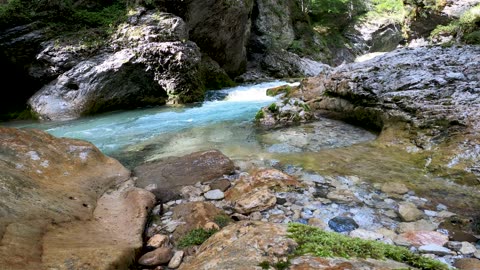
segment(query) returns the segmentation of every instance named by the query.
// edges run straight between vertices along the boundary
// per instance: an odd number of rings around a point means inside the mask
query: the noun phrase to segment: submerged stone
[[[355,221],[354,219],[348,217],[344,217],[338,216],[328,221],[328,224],[330,228],[336,232],[349,232],[359,228],[359,226]]]

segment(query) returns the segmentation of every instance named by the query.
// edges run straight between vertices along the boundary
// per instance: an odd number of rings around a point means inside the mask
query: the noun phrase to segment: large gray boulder
[[[63,49],[54,50],[48,43],[40,54],[45,60],[51,70],[58,70],[61,75],[56,79],[46,85],[30,98],[28,103],[31,108],[40,119],[47,120],[60,120],[76,118],[81,116],[119,109],[131,109],[151,105],[157,105],[194,102],[203,99],[204,87],[201,75],[201,55],[200,50],[195,43],[188,41],[188,33],[186,25],[181,18],[171,14],[138,9],[136,13],[129,17],[128,22],[121,25],[113,36],[110,48],[101,49],[92,56],[83,60],[76,54],[68,53]]]
[[[153,79],[153,72],[145,72],[145,65],[134,63],[135,53],[131,50],[126,49],[113,54],[107,53],[79,63],[73,68],[61,75],[55,80],[45,86],[29,99],[29,104],[33,111],[43,120],[61,120],[77,118],[83,115],[87,115],[109,110],[133,108],[147,105],[162,104],[166,103],[167,95]]]
[[[432,169],[448,168],[465,172],[463,180],[475,178],[480,181],[480,137],[477,132],[480,127],[480,74],[480,48],[475,46],[450,47],[446,48],[438,46],[400,49],[375,58],[369,61],[340,66],[332,71],[304,81],[298,93],[308,102],[313,109],[334,112],[359,124],[372,126],[382,130],[380,139],[389,143],[409,145],[409,151],[435,151],[427,165]]]

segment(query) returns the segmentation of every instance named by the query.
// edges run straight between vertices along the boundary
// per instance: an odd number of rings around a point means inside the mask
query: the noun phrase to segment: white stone
[[[182,262],[182,260],[184,255],[184,251],[176,251],[172,258],[171,259],[168,265],[168,268],[175,269],[179,267]]]
[[[204,196],[207,200],[220,200],[224,198],[225,197],[224,192],[218,189],[214,189],[216,190],[211,190],[205,193]]]
[[[477,250],[475,246],[468,242],[465,241],[460,244],[462,244],[460,249],[459,251],[460,253],[465,255],[472,254],[476,252],[477,252]]]
[[[349,235],[351,236],[349,237],[354,237],[363,239],[368,240],[380,240],[384,238],[384,237],[382,234],[366,230],[362,229],[358,229],[351,231]]]

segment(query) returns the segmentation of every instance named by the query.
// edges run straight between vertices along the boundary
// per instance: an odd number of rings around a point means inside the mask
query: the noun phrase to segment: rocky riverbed
[[[182,187],[178,192],[170,191],[168,196],[164,193],[151,215],[150,222],[145,232],[145,253],[138,262],[138,268],[151,267],[158,269],[208,269],[215,264],[230,269],[239,269],[231,265],[239,265],[251,269],[262,269],[258,264],[266,260],[273,263],[287,259],[293,250],[288,251],[288,238],[282,239],[287,234],[272,235],[273,232],[257,235],[255,239],[229,239],[229,232],[250,226],[259,226],[268,231],[274,231],[291,222],[301,223],[359,238],[379,241],[408,248],[412,251],[439,260],[452,266],[480,256],[476,229],[479,224],[477,217],[452,212],[444,204],[434,204],[427,198],[420,196],[400,182],[373,184],[357,176],[351,175],[325,176],[293,166],[283,166],[272,161],[269,167],[253,168],[248,172],[237,170],[233,173]],[[199,228],[207,230],[221,230],[203,245],[182,247],[182,239],[188,232]],[[261,247],[256,251],[240,252],[241,246],[234,241],[240,241],[247,246],[257,242],[282,250],[280,254],[262,254]],[[399,266],[393,263],[372,262],[368,269],[392,269]],[[220,255],[214,254],[225,249],[237,250],[234,256],[231,252]],[[159,189],[154,183],[147,188],[158,194]],[[346,262],[339,260],[324,265],[339,265]],[[174,198],[166,201],[160,200],[169,196]],[[291,269],[297,269],[295,260]],[[312,267],[300,269],[325,269]],[[183,158],[190,159],[192,155]]]

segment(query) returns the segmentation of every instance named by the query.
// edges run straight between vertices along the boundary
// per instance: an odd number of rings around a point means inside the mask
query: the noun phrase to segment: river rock
[[[150,238],[147,242],[146,246],[148,247],[155,248],[163,247],[169,244],[169,238],[167,235],[157,234],[156,234]]]
[[[445,235],[438,232],[430,231],[410,231],[412,232],[408,232],[398,235],[402,238],[409,242],[411,245],[416,246],[429,245],[434,244],[440,246],[441,246],[445,245],[448,241],[448,236]]]
[[[382,185],[381,190],[383,192],[389,194],[397,194],[401,195],[406,194],[409,190],[406,186],[405,184],[396,182],[392,182],[394,183],[386,183]]]
[[[43,120],[60,120],[76,118],[80,116],[120,109],[130,109],[144,106],[183,103],[198,101],[203,99],[205,86],[202,77],[202,60],[200,50],[195,43],[188,41],[188,32],[187,27],[181,18],[172,14],[135,9],[125,24],[119,26],[112,36],[107,48],[103,47],[88,53],[88,58],[75,54],[75,61],[71,61],[67,56],[61,57],[65,49],[44,51],[52,46],[46,45],[46,49],[42,50],[38,57],[42,57],[46,54],[54,54],[47,59],[54,60],[46,70],[59,66],[57,73],[62,74],[41,88],[28,102],[30,107]],[[82,43],[76,40],[68,40],[67,43]],[[56,46],[56,48],[62,48],[71,46]]]
[[[140,106],[165,104],[167,96],[153,79],[153,73],[145,71],[146,65],[134,63],[135,54],[133,50],[126,49],[113,54],[106,53],[84,61],[60,76],[54,81],[45,86],[29,99],[29,105],[36,114],[43,120],[63,120],[76,118],[85,115],[123,108],[136,108]],[[136,95],[136,93],[143,93],[143,95]]]
[[[44,132],[36,130],[23,130],[0,127],[0,151],[2,155],[0,163],[0,183],[4,188],[0,190],[1,209],[0,232],[2,239],[0,251],[0,265],[7,269],[65,269],[69,267],[78,269],[86,265],[96,269],[107,269],[116,263],[131,260],[142,246],[141,236],[145,225],[148,211],[153,208],[154,200],[153,194],[133,187],[133,181],[128,181],[130,174],[119,162],[104,155],[92,144],[77,140],[63,138],[58,139]]]
[[[327,198],[335,202],[347,204],[352,204],[359,203],[360,201],[351,190],[347,189],[335,189],[327,194]]]
[[[178,241],[181,237],[185,235],[190,231],[194,229],[201,228],[205,228],[206,224],[210,222],[214,222],[215,217],[225,214],[222,211],[216,207],[212,203],[206,202],[189,202],[174,207],[172,219],[180,222],[177,227],[173,235],[174,241]]]
[[[437,229],[438,228],[438,224],[432,222],[424,219],[423,219],[413,222],[403,222],[399,223],[396,229],[397,234],[398,233],[402,233],[410,231],[433,231]]]
[[[461,247],[458,251],[462,254],[467,255],[473,254],[473,253],[477,252],[477,248],[472,244],[464,241],[465,242],[461,242]]]
[[[248,221],[240,221],[224,228],[219,232],[213,235],[201,245],[196,256],[190,260],[183,263],[179,269],[183,270],[224,269],[240,270],[241,269],[256,269],[259,263],[265,261],[271,261],[281,259],[286,259],[293,251],[297,244],[291,239],[287,237],[286,225]]]
[[[324,258],[309,256],[301,256],[295,258],[291,260],[291,265],[288,269],[295,270],[306,270],[329,269],[363,269],[374,270],[397,269],[407,269],[411,268],[408,265],[391,260],[358,259],[352,258],[347,259],[341,258]]]
[[[184,251],[176,251],[172,258],[171,259],[168,265],[168,268],[175,269],[179,267],[182,262],[182,260],[184,255]]]
[[[427,245],[423,245],[418,248],[418,249],[420,253],[433,254],[441,256],[456,254],[449,249],[439,245],[433,244],[429,244]]]
[[[328,225],[322,220],[318,218],[310,218],[308,221],[308,225],[311,226],[313,226],[321,229],[324,230],[328,229]]]
[[[370,231],[363,229],[356,229],[352,231],[349,234],[350,237],[354,237],[363,239],[368,240],[380,240],[384,238],[384,237],[382,234]]]
[[[247,193],[257,188],[266,188],[278,190],[287,190],[291,188],[296,188],[301,186],[300,182],[293,177],[283,172],[276,169],[259,169],[254,171],[252,175],[242,175],[240,179],[235,183],[233,187],[228,190],[225,194],[227,200],[234,202]]]
[[[423,214],[423,212],[418,209],[415,204],[406,202],[402,203],[400,203],[399,206],[398,212],[403,221],[410,222],[418,220],[422,218]]]
[[[338,216],[328,221],[328,224],[331,229],[336,232],[349,232],[354,230],[358,228],[359,226],[355,221],[354,219],[347,217]]]
[[[221,190],[217,189],[213,190],[211,190],[205,193],[204,196],[206,199],[211,200],[220,200],[224,198],[224,194]]]
[[[213,190],[217,189],[223,192],[225,192],[231,185],[230,181],[227,179],[219,179],[209,184],[210,188]]]
[[[253,212],[266,210],[276,205],[276,198],[274,194],[270,190],[266,189],[261,189],[259,190],[254,190],[246,194],[238,199],[235,203],[235,211],[242,214],[248,214]]]
[[[173,256],[173,251],[169,248],[165,247],[161,247],[159,248],[158,248],[153,251],[147,253],[140,257],[138,261],[139,264],[145,266],[154,266],[162,264],[168,263]]]
[[[198,182],[202,182],[212,180],[233,173],[235,169],[233,162],[227,157],[217,150],[211,150],[209,151],[197,152],[181,157],[172,157],[149,162],[134,168],[134,174],[138,177],[137,186],[144,187],[150,184],[155,183],[164,188],[177,189],[179,190],[182,186],[193,185]]]
[[[475,270],[480,269],[480,260],[472,258],[462,258],[455,261],[454,266],[459,269],[464,270]]]

